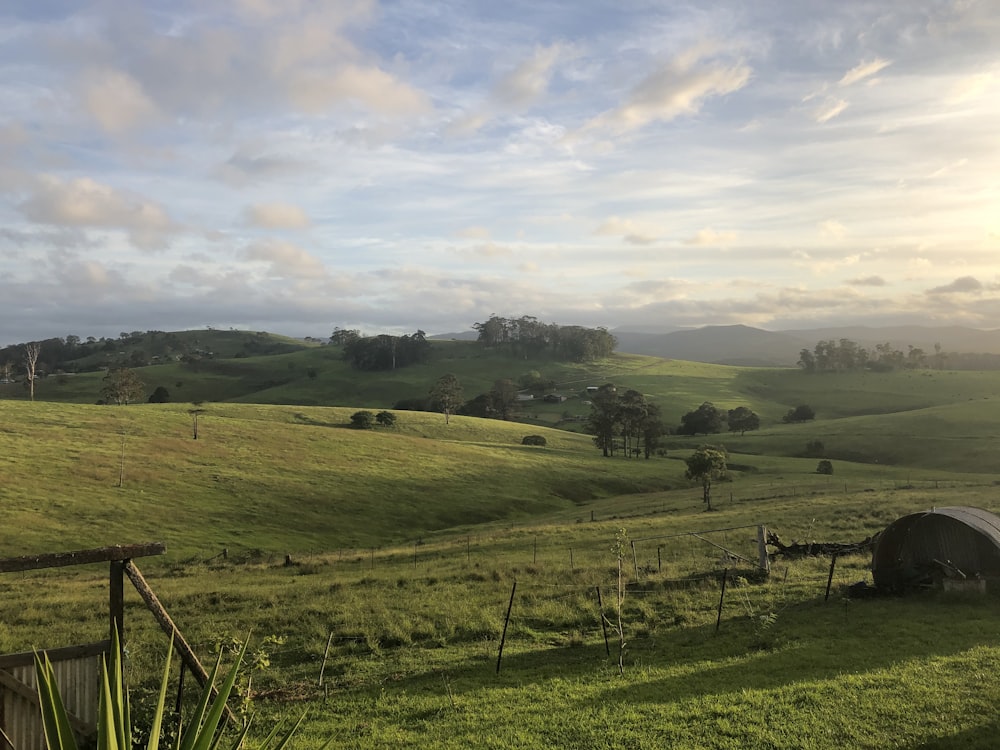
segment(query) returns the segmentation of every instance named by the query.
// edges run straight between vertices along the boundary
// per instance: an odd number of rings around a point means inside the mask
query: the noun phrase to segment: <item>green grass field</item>
[[[253,703],[262,725],[310,711],[297,746],[313,748],[332,735],[338,747],[988,748],[995,747],[1000,600],[930,594],[906,599],[847,600],[842,587],[871,577],[864,554],[838,560],[830,601],[823,601],[830,559],[776,560],[770,578],[760,579],[718,547],[754,561],[756,526],[764,523],[786,540],[859,542],[903,514],[937,505],[972,505],[997,511],[1000,439],[996,373],[940,372],[808,376],[792,371],[721,367],[622,355],[585,366],[503,361],[459,342],[446,342],[427,366],[359,379],[326,346],[267,357],[216,360],[195,370],[177,363],[142,369],[146,384],[185,394],[169,405],[94,406],[100,377],[82,374],[42,383],[35,404],[8,390],[0,401],[0,510],[6,557],[153,540],[167,543],[166,556],[136,561],[202,660],[246,632],[270,664],[251,672]],[[424,394],[442,371],[458,372],[468,392],[535,368],[573,394],[602,381],[640,389],[677,417],[708,399],[725,408],[747,403],[763,417],[760,432],[669,440],[667,456],[648,460],[603,459],[588,436],[546,428],[585,408],[579,395],[561,404],[528,406],[521,424],[398,411],[398,428],[358,431],[346,427],[354,410],[384,408],[400,398]],[[0,653],[100,639],[107,630],[107,568],[97,565],[0,576]],[[134,591],[125,601],[130,674],[142,704],[167,643]],[[684,479],[684,456],[706,439],[730,450],[730,480],[715,485],[713,513],[704,512],[700,489]],[[610,547],[621,528],[633,543],[623,562],[628,584],[622,614],[626,644],[621,675],[616,637],[606,646],[596,596],[613,619],[617,564]],[[822,440],[836,473],[816,475],[816,458],[800,457],[810,440]],[[816,422],[786,426],[779,417],[800,402],[816,408]],[[496,670],[504,617],[517,582],[499,675]],[[200,401],[199,440],[192,440],[192,401]],[[529,432],[547,437],[545,448],[519,445]],[[732,576],[716,632],[724,568]]]

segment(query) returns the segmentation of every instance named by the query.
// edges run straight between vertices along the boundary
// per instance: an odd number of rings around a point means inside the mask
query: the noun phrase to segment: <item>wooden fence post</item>
[[[828,578],[825,595],[824,602],[828,601],[829,597],[836,563],[837,559],[837,554],[836,552],[831,556],[831,561]]]
[[[720,597],[718,607],[716,628],[716,632],[720,631],[721,619],[728,575],[728,568],[724,569]]]
[[[610,658],[610,650],[606,619],[604,615],[603,604],[600,587],[598,585],[596,588],[599,607],[599,611],[607,654]]]
[[[496,673],[500,674],[502,656],[513,603],[516,589],[516,578],[513,583],[511,594],[503,628],[498,654]]]
[[[766,543],[766,527],[763,525],[758,525],[757,530],[757,535],[759,562],[759,568],[769,574],[770,572],[770,560],[767,552]]]

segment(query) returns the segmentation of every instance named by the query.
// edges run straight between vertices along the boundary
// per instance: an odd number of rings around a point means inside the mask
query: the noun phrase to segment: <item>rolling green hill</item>
[[[48,377],[31,404],[20,385],[6,386],[0,401],[0,514],[6,556],[153,540],[166,542],[168,555],[140,563],[167,609],[202,658],[251,630],[269,665],[253,675],[261,729],[310,707],[301,740],[310,748],[332,734],[338,747],[470,747],[489,735],[491,747],[993,747],[997,690],[984,678],[1000,665],[1000,646],[991,634],[1000,608],[996,597],[858,601],[841,598],[842,588],[868,576],[864,554],[838,559],[832,600],[824,602],[829,559],[781,560],[771,578],[759,581],[744,563],[755,558],[754,526],[764,522],[788,540],[859,541],[900,515],[935,505],[974,505],[996,510],[1000,404],[993,374],[937,372],[826,375],[706,365],[625,354],[585,365],[508,359],[460,341],[439,343],[430,363],[389,373],[359,373],[346,367],[336,348],[312,346],[265,356],[213,357],[138,368],[148,387],[168,387],[174,403],[99,407],[100,373]],[[587,412],[585,387],[610,381],[643,391],[674,419],[708,399],[725,408],[747,403],[762,416],[762,429],[744,436],[670,437],[668,455],[647,460],[605,459],[584,434],[573,417]],[[107,631],[107,566],[5,576],[0,652],[101,638]],[[348,429],[352,412],[424,395],[440,373],[455,372],[469,395],[533,369],[556,381],[567,402],[523,405],[519,423],[399,411],[396,429]],[[126,592],[130,666],[139,681],[155,676],[166,642],[131,590]],[[732,480],[715,485],[715,513],[703,513],[700,488],[684,479],[684,456],[705,440],[728,445]],[[601,623],[613,623],[617,570],[625,570],[623,674],[618,674],[616,640],[605,646]],[[835,465],[833,477],[816,474],[816,458],[801,457],[805,443],[819,439]],[[814,406],[816,421],[784,425],[780,416],[800,402]],[[619,567],[610,549],[621,528],[633,542]],[[545,448],[519,444],[529,432],[545,436]],[[496,674],[501,633],[506,637],[503,674]],[[198,440],[192,439],[194,401],[200,410]],[[727,572],[730,586],[723,610],[720,584]],[[503,617],[509,601],[514,608],[508,631]]]

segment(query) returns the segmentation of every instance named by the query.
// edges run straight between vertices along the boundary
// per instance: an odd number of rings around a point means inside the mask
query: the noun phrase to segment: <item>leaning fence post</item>
[[[506,615],[499,648],[496,673],[500,674],[502,655],[505,643],[506,634],[508,627],[516,589],[516,578],[513,583],[513,584],[508,607]]]
[[[716,628],[716,632],[720,631],[721,619],[728,575],[728,568],[724,569],[722,581],[720,597],[718,607]]]
[[[831,560],[828,578],[825,595],[824,601],[828,601],[829,597],[836,563],[838,553],[834,552],[831,558]]]
[[[327,664],[329,653],[334,635],[334,631],[331,631],[328,638],[321,665],[318,682],[319,687],[323,687],[325,668]]]
[[[607,655],[610,657],[610,648],[607,627],[607,622],[604,614],[602,597],[600,587],[596,586],[597,597],[599,606],[600,619],[602,626]]]

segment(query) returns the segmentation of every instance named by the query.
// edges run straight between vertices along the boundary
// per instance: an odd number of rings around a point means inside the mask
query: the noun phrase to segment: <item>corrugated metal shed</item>
[[[932,585],[945,577],[968,578],[1000,578],[1000,516],[978,508],[968,507],[944,507],[911,514],[892,522],[879,536],[873,552],[872,569],[875,585],[882,589],[901,590],[909,587]]]

